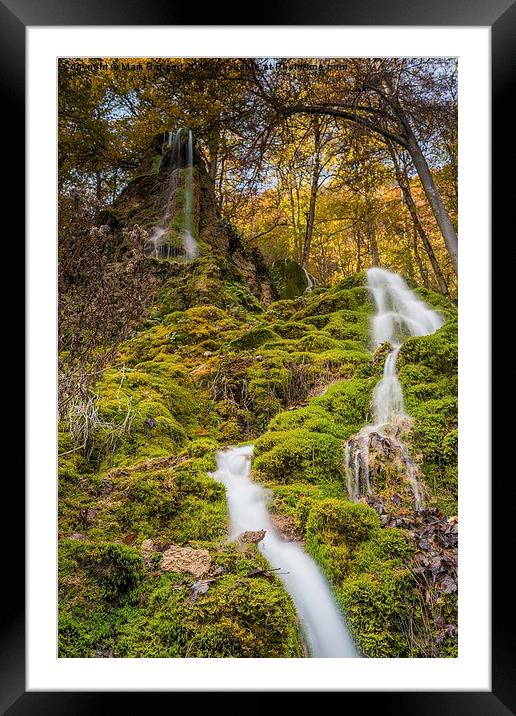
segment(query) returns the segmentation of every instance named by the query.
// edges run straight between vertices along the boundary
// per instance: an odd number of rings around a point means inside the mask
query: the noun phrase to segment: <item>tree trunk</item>
[[[361,234],[359,229],[355,229],[353,233],[354,233],[354,237],[357,249],[357,267],[356,272],[362,271],[362,267],[361,244]]]
[[[209,176],[214,187],[215,186],[217,174],[218,160],[218,152],[216,149],[212,149],[210,152],[208,164],[208,170]]]
[[[404,225],[402,232],[403,237],[407,242],[407,250],[405,253],[406,268],[406,272],[407,276],[413,280],[415,280],[416,276],[413,257],[413,253],[411,249],[411,244],[409,232],[408,233]]]
[[[214,190],[216,190],[216,183],[219,162],[219,158],[221,139],[220,124],[216,123],[213,127],[209,134],[207,139],[208,149],[208,173],[212,183]]]
[[[381,136],[388,142],[394,142],[406,148],[410,154],[437,223],[443,236],[455,273],[458,274],[458,242],[457,235],[430,171],[429,167],[408,120],[398,102],[396,114],[403,125],[403,131],[398,133],[352,111],[324,106],[297,105],[289,108],[283,108],[281,113],[285,116],[290,116],[294,114],[307,114],[317,116],[325,115],[345,119]]]
[[[312,173],[309,208],[307,216],[305,236],[303,249],[302,264],[305,269],[308,270],[308,266],[315,218],[317,195],[320,172],[320,132],[319,121],[315,120],[314,147],[314,161]]]
[[[296,219],[296,208],[293,190],[289,180],[288,185],[288,190],[290,210],[293,233],[294,244],[293,249],[295,260],[300,263],[302,259],[302,248],[299,233],[299,228]]]
[[[455,273],[458,274],[458,242],[457,235],[433,178],[425,158],[414,134],[411,129],[407,126],[407,148],[421,181],[424,190],[437,223],[443,236]]]
[[[98,201],[101,201],[102,197],[102,179],[101,172],[97,170],[95,173],[96,187],[96,197]]]
[[[367,233],[371,257],[372,266],[379,266],[379,256],[378,245],[376,235],[376,229],[375,220],[373,214],[373,208],[369,205],[367,209]]]
[[[114,172],[112,194],[111,201],[112,205],[115,201],[117,193],[118,179],[118,167],[116,167]]]
[[[441,293],[449,298],[449,290],[427,234],[419,218],[416,205],[411,192],[409,180],[405,170],[400,166],[396,152],[392,145],[388,143],[388,146],[393,162],[397,180],[403,195],[405,203],[409,211],[415,228],[420,237],[428,256]]]
[[[425,288],[429,288],[428,273],[423,261],[419,252],[418,243],[418,233],[416,228],[414,225],[413,230],[413,246],[415,259],[423,284]]]
[[[222,211],[223,205],[224,204],[225,188],[224,184],[225,180],[225,159],[223,156],[221,163],[219,180],[218,185],[218,197],[216,197],[216,201],[218,205],[220,211]]]

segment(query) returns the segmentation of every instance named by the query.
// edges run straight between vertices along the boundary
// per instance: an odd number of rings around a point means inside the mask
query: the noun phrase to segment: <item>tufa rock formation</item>
[[[180,130],[171,142],[171,133],[161,134],[154,138],[133,178],[115,201],[112,207],[101,212],[98,222],[109,227],[107,246],[117,261],[128,257],[130,251],[124,240],[123,230],[137,225],[147,232],[149,239],[144,250],[149,259],[149,270],[165,280],[172,276],[182,277],[192,272],[206,271],[212,274],[217,267],[230,272],[232,281],[239,280],[249,288],[259,302],[266,305],[277,296],[268,270],[258,250],[246,246],[232,226],[221,217],[212,180],[207,172],[201,151],[192,138],[188,148],[189,134],[186,130]],[[190,257],[184,247],[184,232],[190,232],[198,248],[194,255]],[[158,235],[158,247],[155,251],[152,242]],[[205,303],[201,295],[197,303]],[[188,151],[192,159],[189,167]],[[185,221],[187,210],[190,217]]]

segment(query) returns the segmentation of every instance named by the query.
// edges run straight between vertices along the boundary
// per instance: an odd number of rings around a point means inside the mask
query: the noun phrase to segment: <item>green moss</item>
[[[408,339],[400,350],[399,363],[399,377],[403,387],[407,412],[414,418],[413,441],[413,451],[419,458],[431,496],[431,503],[448,514],[457,514],[457,403],[457,321],[451,318],[433,335]],[[454,314],[454,308],[447,303],[448,314]]]
[[[184,544],[192,540],[200,540],[205,541],[223,537],[227,534],[228,524],[224,492],[220,490],[219,495],[221,499],[208,502],[204,498],[191,495],[186,497],[182,504],[182,509],[168,525],[168,534],[173,534],[173,541]]]
[[[89,581],[104,600],[109,603],[117,603],[135,600],[135,591],[141,582],[144,574],[143,561],[138,552],[134,549],[121,544],[109,543],[94,545],[74,540],[62,540],[59,546],[60,568],[64,576],[70,576],[82,569],[85,581]]]
[[[155,174],[153,173],[158,173],[160,170],[163,158],[164,157],[160,154],[156,154],[158,155],[153,156],[151,162],[151,164],[150,173]]]
[[[279,339],[279,336],[272,330],[264,326],[260,327],[252,328],[248,330],[240,337],[234,340],[229,345],[230,350],[251,350],[270,342]]]
[[[285,339],[298,339],[308,335],[315,329],[305,323],[292,321],[274,320],[274,332],[282,338]]]
[[[87,445],[78,444],[62,423],[60,427],[59,513],[60,555],[60,656],[223,657],[288,657],[301,655],[295,611],[280,581],[248,576],[266,563],[257,551],[242,552],[225,543],[228,519],[224,487],[210,477],[219,445],[257,438],[253,468],[255,477],[271,489],[271,510],[287,516],[306,541],[306,546],[328,576],[359,645],[367,656],[425,656],[408,636],[424,622],[409,566],[414,546],[401,530],[381,528],[375,511],[363,503],[349,503],[343,471],[343,443],[369,421],[372,391],[382,372],[387,344],[371,354],[368,346],[372,305],[361,274],[346,279],[330,289],[319,289],[294,300],[276,301],[264,310],[250,290],[247,280],[230,261],[209,251],[190,265],[166,265],[168,278],[142,330],[119,347],[118,354],[95,386],[95,419],[89,423]],[[397,361],[408,413],[414,418],[410,450],[421,464],[432,503],[455,515],[457,483],[457,332],[455,307],[430,292],[418,292],[448,320],[433,336],[408,339]],[[188,544],[209,550],[214,564],[223,570],[197,600],[192,603],[184,575],[159,574],[160,553],[144,564],[138,550],[144,538],[159,545]],[[453,655],[456,646],[453,638],[442,645],[442,655]],[[453,619],[452,597],[443,606]],[[78,532],[86,539],[65,539]]]
[[[346,613],[348,622],[361,648],[366,655],[373,658],[397,658],[411,656],[409,643],[401,625],[405,619],[409,622],[412,612],[418,608],[411,575],[406,571],[384,570],[380,576],[371,573],[360,574],[345,581],[338,593],[338,597]]]
[[[437,331],[431,335],[407,339],[400,352],[400,368],[407,364],[420,364],[442,375],[451,376],[456,373],[458,356],[457,341],[457,322],[450,320]]]
[[[399,657],[413,655],[408,624],[410,619],[417,620],[418,599],[413,578],[406,566],[406,561],[415,551],[413,543],[401,531],[394,529],[381,529],[379,519],[375,511],[367,505],[340,499],[327,499],[313,503],[306,525],[307,548],[336,586],[338,599],[346,613],[346,617],[359,646],[368,657]]]
[[[271,275],[276,289],[281,299],[291,299],[302,295],[308,287],[308,281],[305,273],[302,268],[295,260],[288,259],[274,262],[271,267]]]
[[[380,525],[377,513],[370,507],[361,503],[353,503],[348,500],[330,499],[316,503],[310,513],[306,527],[307,538],[313,542],[320,542],[337,546],[344,544],[350,549],[354,549],[359,543],[368,539]]]
[[[298,657],[302,655],[294,609],[279,580],[248,576],[266,565],[258,552],[242,554],[233,545],[222,549],[211,552],[220,575],[210,583],[208,591],[192,602],[182,577],[173,573],[149,576],[138,592],[138,601],[133,604],[115,605],[106,600],[94,579],[88,582],[85,576],[92,572],[92,566],[83,560],[70,560],[61,568],[68,570],[62,578],[68,592],[62,602],[59,624],[59,653],[60,657],[106,655],[120,657],[163,658],[186,657],[208,658],[235,657]],[[92,573],[102,584],[105,577],[102,571]]]
[[[330,337],[316,332],[312,332],[296,342],[299,349],[314,352],[319,352],[326,351],[340,347],[340,342]]]
[[[273,499],[271,507],[274,511],[284,514],[293,519],[294,525],[301,535],[305,534],[307,521],[314,503],[322,500],[345,497],[345,489],[341,482],[325,482],[317,484],[305,483],[295,484],[273,484]]]
[[[346,426],[348,436],[357,431],[367,422],[370,414],[370,403],[375,380],[370,378],[341,381],[330,387],[324,395],[314,400],[314,404],[320,406],[329,414],[335,416],[335,420]]]
[[[317,292],[309,294],[303,307],[293,315],[294,320],[298,320],[314,315],[331,313],[342,310],[362,310],[369,304],[370,300],[369,294],[364,284],[354,286],[347,288],[339,284],[327,291]]]
[[[331,435],[311,432],[303,429],[296,429],[286,433],[269,433],[257,440],[255,448],[254,473],[257,479],[283,483],[303,481],[313,482],[338,480],[341,478],[342,464],[339,452],[339,441]]]
[[[174,267],[177,273],[163,284],[154,310],[157,317],[161,318],[168,314],[200,305],[210,305],[219,307],[244,321],[249,313],[254,314],[261,313],[263,309],[250,289],[245,277],[230,260],[207,250],[200,257],[190,264]]]
[[[281,412],[272,419],[269,425],[270,432],[285,432],[301,428],[312,432],[328,434],[343,440],[346,436],[346,432],[345,428],[334,420],[330,413],[321,406],[316,404],[312,401],[310,405],[298,409],[294,411]]]

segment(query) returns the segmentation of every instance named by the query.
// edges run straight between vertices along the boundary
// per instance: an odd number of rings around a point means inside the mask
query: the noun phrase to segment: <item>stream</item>
[[[217,469],[211,476],[225,486],[230,520],[230,538],[235,539],[244,531],[266,530],[265,538],[257,545],[272,569],[279,569],[278,574],[296,607],[303,636],[307,645],[310,657],[360,657],[343,617],[335,601],[329,584],[314,560],[297,543],[285,541],[273,526],[267,507],[267,491],[251,479],[251,461],[253,446],[248,445],[241,447],[231,447],[216,454]]]
[[[284,540],[274,527],[267,508],[267,491],[251,479],[251,463],[253,445],[226,448],[216,454],[217,469],[211,476],[225,486],[230,520],[230,539],[237,539],[242,532],[266,530],[264,538],[258,543],[258,547],[270,565],[277,573],[294,602],[310,657],[360,657],[342,613],[336,603],[330,585],[314,560],[297,543]],[[421,509],[423,501],[419,481],[419,467],[410,457],[408,449],[398,436],[398,426],[406,419],[402,389],[397,376],[396,365],[400,347],[406,338],[431,334],[441,326],[443,321],[440,315],[432,310],[411,291],[400,275],[375,267],[367,270],[367,285],[376,306],[371,328],[373,348],[388,342],[391,347],[385,361],[383,375],[374,390],[372,403],[374,423],[366,426],[346,443],[344,454],[344,464],[350,500],[356,501],[363,493],[372,494],[369,473],[369,454],[371,442],[378,435],[389,439],[399,455],[405,471],[405,478],[412,489],[415,510]]]

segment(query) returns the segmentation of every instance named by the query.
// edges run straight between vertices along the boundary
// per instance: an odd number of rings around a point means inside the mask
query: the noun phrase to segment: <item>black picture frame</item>
[[[457,0],[418,1],[414,0],[350,0],[337,6],[332,0],[319,0],[316,4],[303,1],[286,0],[282,5],[257,5],[249,14],[253,25],[472,26],[490,26],[492,35],[492,128],[494,141],[492,159],[493,182],[492,205],[493,227],[492,266],[499,257],[502,267],[503,235],[501,225],[504,214],[513,203],[513,182],[503,180],[504,170],[514,153],[512,140],[507,143],[503,138],[512,134],[510,81],[514,75],[514,39],[516,35],[516,6],[512,0],[469,1]],[[98,0],[0,0],[0,77],[4,116],[7,120],[2,153],[8,174],[4,205],[17,219],[17,233],[21,233],[24,213],[24,179],[23,144],[25,77],[25,30],[27,26],[131,25],[191,25],[189,4],[173,5],[167,1]],[[512,501],[508,493],[513,487],[493,470],[492,566],[493,574],[492,613],[492,692],[345,692],[342,706],[377,709],[382,713],[416,716],[436,715],[503,716],[516,713],[516,677],[512,620],[514,597],[510,585],[510,563],[506,545],[510,544],[511,512]],[[15,527],[16,538],[5,550],[2,571],[7,578],[2,591],[8,603],[1,612],[0,671],[0,711],[14,716],[25,714],[79,714],[100,713],[122,705],[123,694],[119,692],[25,692],[24,540],[20,522]],[[234,25],[240,8],[216,5],[203,8],[203,25]],[[154,710],[154,699],[166,697],[170,711],[178,701],[172,701],[169,693],[128,693],[130,700],[129,714],[141,709]],[[8,505],[23,510],[24,486],[19,465],[9,478]],[[493,330],[504,304],[498,291],[493,297]],[[17,308],[14,323],[20,324],[20,312]],[[492,354],[493,361],[499,356],[495,348]],[[509,465],[500,471],[513,472]],[[19,249],[15,261],[20,264]],[[498,395],[494,384],[493,396]],[[493,415],[497,406],[494,399]]]

